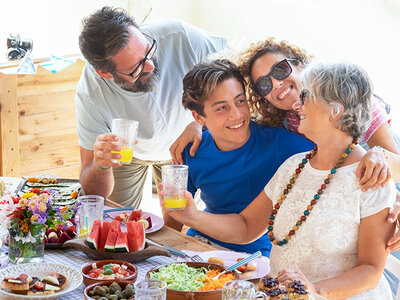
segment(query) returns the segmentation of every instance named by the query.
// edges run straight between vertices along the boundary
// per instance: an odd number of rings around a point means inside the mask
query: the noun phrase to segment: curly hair
[[[125,10],[106,6],[101,9],[96,11],[82,21],[83,28],[79,37],[79,46],[82,53],[85,58],[95,69],[109,71],[113,71],[115,68],[115,63],[110,59],[122,49],[128,42],[131,35],[130,27],[132,26],[138,28],[139,27],[133,18],[127,14]]]
[[[282,41],[278,42],[273,38],[268,38],[267,40],[258,42],[253,44],[247,49],[238,55],[238,56],[235,60],[240,70],[247,82],[246,89],[250,108],[252,113],[252,117],[257,119],[257,122],[263,125],[273,126],[274,127],[283,126],[283,121],[287,112],[277,108],[270,103],[265,99],[259,96],[251,87],[251,72],[254,62],[265,54],[270,53],[278,53],[282,54],[287,58],[296,59],[299,63],[299,65],[303,66],[311,62],[312,56],[306,53],[306,51],[296,46],[292,45],[287,41]]]
[[[246,82],[245,81],[237,66],[233,63],[226,59],[217,59],[213,61],[205,63],[200,63],[194,66],[195,67],[186,74],[183,80],[183,88],[182,103],[185,108],[196,112],[205,118],[204,107],[204,102],[211,96],[218,84],[227,79],[234,78],[240,82],[244,91]]]
[[[347,133],[354,138],[358,138],[365,132],[368,127],[370,122],[371,111],[372,84],[366,72],[358,66],[348,63],[337,63],[331,64],[318,62],[311,64],[305,68],[302,73],[302,82],[305,89],[311,92],[311,99],[315,100],[317,98],[325,100],[331,108],[331,116],[337,116],[344,109],[338,121],[338,128]]]

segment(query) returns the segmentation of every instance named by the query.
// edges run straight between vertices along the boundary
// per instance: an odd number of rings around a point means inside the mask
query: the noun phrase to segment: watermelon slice
[[[115,251],[115,245],[117,238],[118,234],[121,230],[120,226],[120,222],[116,221],[112,221],[111,224],[108,234],[105,246],[105,251]]]
[[[107,240],[108,234],[111,224],[111,222],[108,222],[104,221],[103,224],[101,232],[101,236],[99,245],[99,249],[100,251],[104,251],[105,249],[105,245]]]
[[[127,223],[128,243],[130,253],[131,252],[132,252],[144,249],[145,245],[145,233],[144,226],[140,223],[132,221],[131,221]]]
[[[87,239],[87,242],[88,246],[94,249],[98,249],[100,240],[101,225],[101,221],[99,220],[95,220],[90,233]]]
[[[129,252],[128,244],[127,233],[125,232],[119,232],[117,238],[117,240],[115,244],[115,251],[118,252]]]

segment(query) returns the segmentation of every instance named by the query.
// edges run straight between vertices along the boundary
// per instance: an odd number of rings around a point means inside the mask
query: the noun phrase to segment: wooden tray
[[[155,256],[166,256],[170,257],[171,255],[168,250],[158,246],[152,244],[146,243],[145,248],[141,250],[133,252],[121,252],[123,253],[113,252],[100,251],[90,248],[86,243],[85,237],[80,239],[73,239],[65,242],[63,247],[71,247],[81,251],[89,257],[95,260],[102,260],[111,259],[122,260],[134,263],[145,260],[150,257]]]

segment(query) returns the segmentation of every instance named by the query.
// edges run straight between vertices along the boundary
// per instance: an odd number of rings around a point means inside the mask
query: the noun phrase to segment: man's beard
[[[154,69],[150,72],[145,73],[141,73],[136,81],[132,83],[128,81],[120,76],[116,72],[112,72],[115,83],[119,85],[123,89],[132,92],[150,92],[157,89],[159,84],[160,77],[159,72],[159,68],[157,59],[155,57],[151,60],[154,65]],[[150,75],[146,80],[146,82],[141,81],[142,78]]]

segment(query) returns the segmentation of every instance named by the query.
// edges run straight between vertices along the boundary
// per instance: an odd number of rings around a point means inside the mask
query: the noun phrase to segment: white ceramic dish
[[[164,226],[164,222],[163,219],[158,216],[148,212],[143,211],[142,214],[146,218],[150,216],[152,221],[152,227],[146,230],[145,232],[146,234],[158,231],[159,230]],[[114,218],[124,213],[130,214],[132,211],[132,209],[121,208],[121,210],[115,210],[107,212],[108,216]],[[122,231],[126,231],[126,225],[122,223],[121,224],[121,229]],[[106,221],[111,221],[112,219],[105,216],[103,219]]]
[[[8,291],[0,289],[0,299],[4,300],[9,299],[33,300],[37,299],[44,300],[50,300],[55,299],[74,290],[79,287],[83,280],[83,278],[80,271],[68,266],[58,264],[40,263],[31,263],[27,264],[13,265],[1,270],[0,271],[0,282],[6,277],[18,277],[22,272],[33,277],[34,276],[42,278],[51,273],[56,272],[61,274],[67,277],[67,284],[63,290],[52,295],[33,296],[14,294]]]

